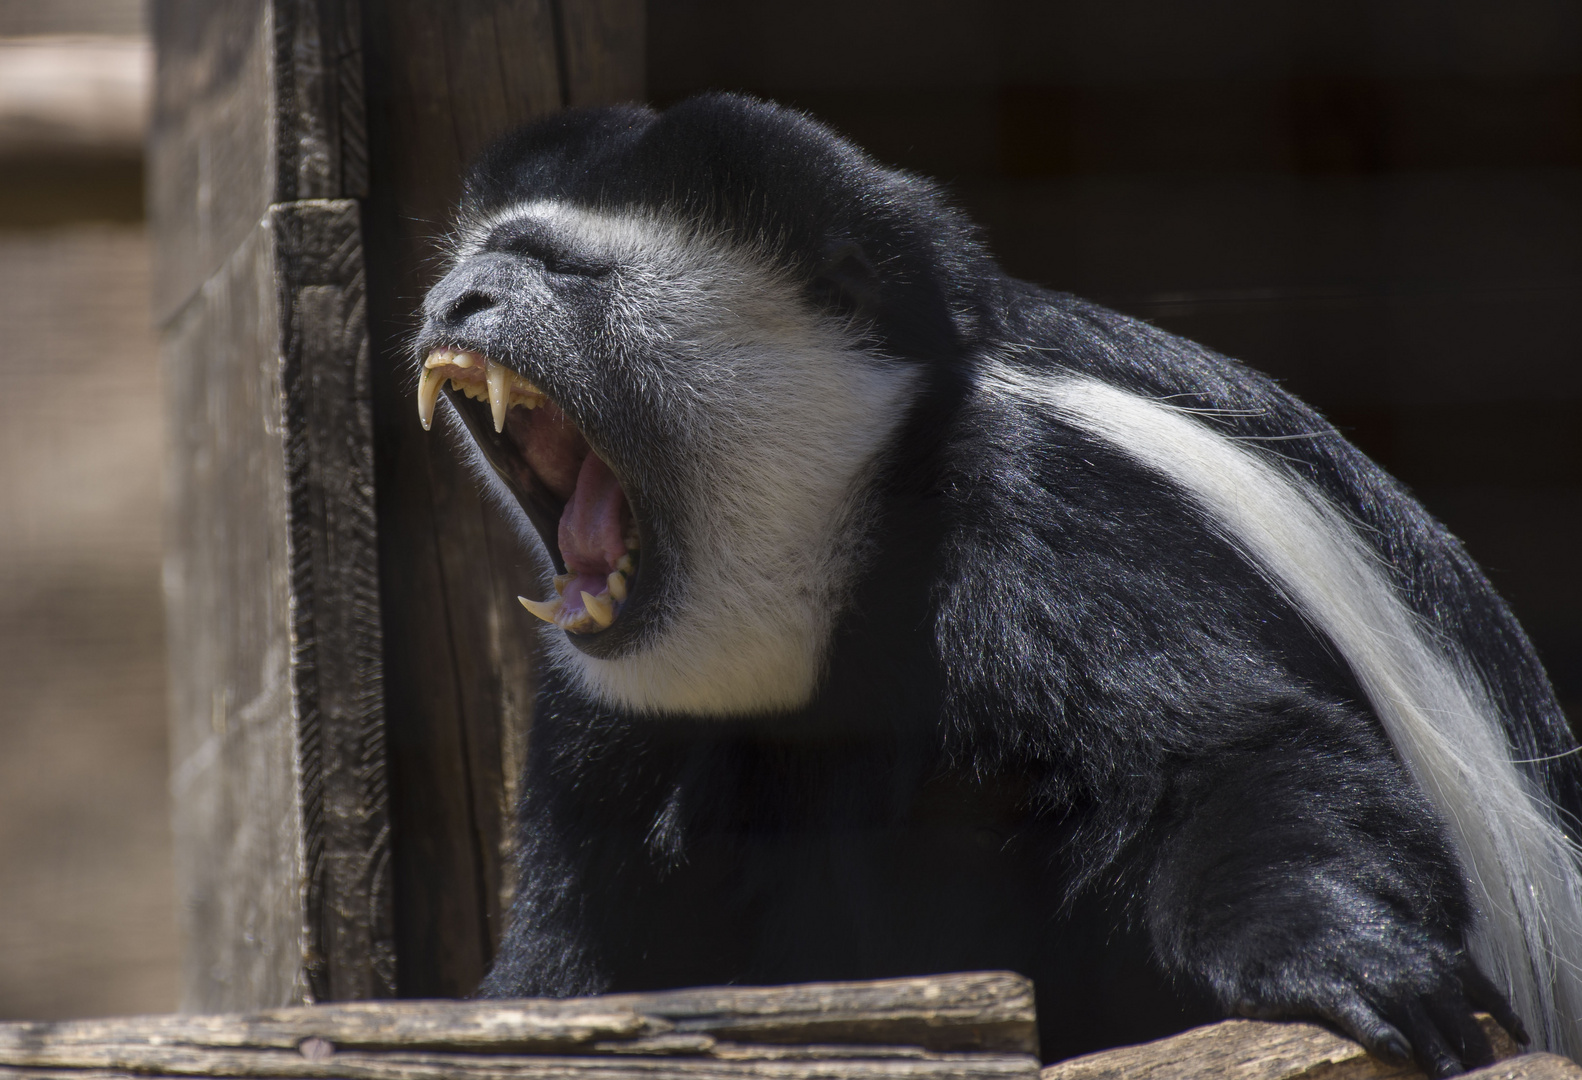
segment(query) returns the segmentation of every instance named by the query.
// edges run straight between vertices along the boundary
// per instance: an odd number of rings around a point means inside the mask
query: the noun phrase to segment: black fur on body
[[[638,107],[566,113],[501,141],[471,173],[452,270],[427,299],[420,348],[471,348],[527,376],[557,402],[619,478],[643,535],[642,565],[629,605],[609,631],[573,636],[553,628],[530,741],[516,898],[485,996],[565,995],[686,985],[784,982],[1004,968],[1036,979],[1046,1060],[1159,1035],[1223,1015],[1318,1018],[1441,1075],[1487,1059],[1474,1008],[1519,1024],[1466,950],[1489,905],[1413,765],[1392,744],[1353,660],[1227,527],[1136,453],[1011,386],[1082,378],[1164,406],[1255,457],[1285,484],[1349,518],[1403,604],[1462,675],[1485,688],[1510,756],[1564,815],[1578,812],[1575,744],[1523,631],[1457,542],[1369,460],[1266,377],[1143,323],[1006,277],[928,183],[881,168],[810,119],[745,98],[711,95],[658,114]],[[827,519],[840,534],[823,563],[843,573],[815,598],[830,609],[816,668],[798,698],[794,671],[763,701],[702,695],[693,713],[599,675],[664,643],[689,612],[683,590],[706,546],[694,533],[712,498],[695,417],[731,401],[694,389],[693,368],[735,323],[630,328],[643,275],[627,271],[597,227],[564,227],[566,206],[601,219],[658,222],[673,237],[737,251],[898,390],[867,419],[882,436]],[[809,414],[790,396],[719,436],[772,441]],[[518,519],[528,507],[463,435],[461,444]],[[444,413],[486,445],[480,420],[455,396]],[[1524,1016],[1554,1046],[1574,1045],[1544,1017]]]

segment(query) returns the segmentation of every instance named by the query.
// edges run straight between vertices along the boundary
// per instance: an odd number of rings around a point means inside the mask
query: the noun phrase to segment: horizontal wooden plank
[[[487,1070],[604,1072],[628,1069],[648,1075],[678,1054],[712,1059],[721,1075],[812,1076],[837,1059],[861,1060],[873,1075],[967,1075],[951,1070],[987,1068],[994,1075],[1024,1072],[1037,1045],[1031,982],[1005,973],[973,973],[925,978],[760,988],[724,987],[574,999],[507,1002],[358,1002],[286,1008],[248,1015],[175,1015],[114,1019],[0,1024],[0,1065],[8,1067],[122,1070],[192,1076],[421,1076],[442,1068],[446,1075],[495,1075]],[[527,1060],[505,1065],[496,1056],[527,1052],[609,1056],[556,1064]],[[959,1051],[992,1051],[996,1062],[972,1064]],[[840,1075],[865,1075],[856,1064],[842,1065]],[[334,1069],[317,1064],[333,1056]],[[868,1044],[855,1049],[831,1044]]]
[[[1228,1077],[1243,1080],[1376,1080],[1422,1077],[1414,1067],[1388,1062],[1368,1054],[1360,1045],[1315,1024],[1228,1020],[1149,1043],[1101,1052],[1054,1064],[1042,1070],[1042,1080],[1217,1080]],[[1482,1022],[1499,1059],[1511,1058],[1519,1049],[1490,1017],[1484,1016]]]
[[[952,1080],[1037,1080],[1037,1061],[1029,1056],[966,1054],[890,1059],[716,1060],[669,1057],[514,1056],[434,1053],[428,1054],[351,1052],[334,1054],[316,1062],[295,1051],[185,1051],[170,1054],[157,1075],[188,1077],[262,1078],[273,1080],[507,1080],[518,1077],[576,1080],[770,1080]],[[151,1074],[131,1064],[116,1067],[144,1076]],[[0,1077],[25,1073],[0,1066]],[[55,1075],[81,1077],[81,1072],[63,1071]],[[98,1070],[97,1075],[118,1075],[114,1070]],[[39,1073],[29,1069],[24,1075],[36,1077]]]
[[[1035,1051],[1036,1018],[1031,981],[1011,973],[971,973],[956,975],[862,983],[819,983],[767,988],[731,987],[676,991],[628,997],[634,1009],[674,1022],[678,1031],[702,1031],[739,1040],[759,1042],[874,1042],[922,1045],[934,1050]],[[625,996],[614,996],[602,1000],[620,1002]]]
[[[1566,1058],[1546,1053],[1533,1053],[1499,1062],[1494,1065],[1465,1074],[1465,1080],[1582,1080],[1582,1066]]]

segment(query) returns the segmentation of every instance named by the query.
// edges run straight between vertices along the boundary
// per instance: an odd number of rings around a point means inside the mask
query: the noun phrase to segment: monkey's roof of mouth
[[[573,632],[590,634],[612,624],[627,596],[627,575],[636,573],[637,533],[625,492],[608,464],[591,448],[580,430],[542,390],[509,368],[470,350],[436,349],[426,357],[419,387],[419,417],[428,428],[439,391],[448,383],[453,402],[490,462],[507,482],[564,571],[554,582],[561,598],[538,602],[523,599],[524,606],[540,617]]]

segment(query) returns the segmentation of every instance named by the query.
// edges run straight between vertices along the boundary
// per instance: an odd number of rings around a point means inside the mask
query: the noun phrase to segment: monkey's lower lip
[[[572,633],[595,633],[611,626],[625,605],[639,552],[638,533],[625,493],[608,464],[593,451],[578,428],[548,396],[524,377],[476,352],[438,348],[427,355],[419,385],[419,415],[427,430],[439,392],[448,382],[451,398],[490,463],[511,488],[539,532],[561,572],[554,580],[559,597],[542,601],[518,598],[531,613]]]

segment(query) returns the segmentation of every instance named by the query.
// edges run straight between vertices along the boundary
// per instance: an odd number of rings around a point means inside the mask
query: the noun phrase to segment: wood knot
[[[299,1053],[307,1060],[317,1062],[329,1059],[335,1052],[334,1044],[327,1040],[316,1036],[303,1040],[298,1046]]]

